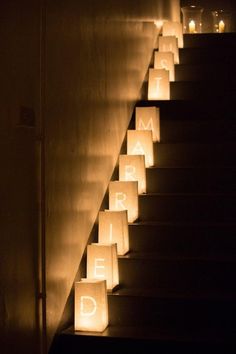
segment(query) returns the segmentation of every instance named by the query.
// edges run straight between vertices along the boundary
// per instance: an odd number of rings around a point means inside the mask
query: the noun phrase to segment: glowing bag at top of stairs
[[[163,23],[163,27],[162,32],[163,36],[174,36],[177,38],[178,42],[177,41],[179,49],[184,47],[183,33],[183,30],[182,23],[178,22],[166,21]]]
[[[174,58],[174,54],[171,52],[163,52],[155,51],[154,58],[154,69],[164,69],[169,71],[169,78],[171,82],[175,81],[175,71]]]
[[[148,100],[170,100],[170,88],[169,73],[167,70],[163,69],[149,69],[148,91]]]
[[[174,36],[159,36],[159,51],[162,52],[173,52],[174,56],[174,62],[175,64],[179,64],[179,50],[177,40],[178,39]]]
[[[130,181],[126,182],[120,181],[113,181],[109,183],[109,210],[114,211],[118,211],[127,210],[128,218],[128,222],[133,223],[138,217],[138,181]]]
[[[116,287],[119,283],[118,263],[117,254],[117,244],[102,244],[94,243],[87,246],[87,278],[91,279],[95,279],[106,280],[107,284],[107,290],[112,291],[114,287]]]
[[[146,193],[146,177],[145,160],[144,155],[120,155],[119,158],[119,180],[122,181],[138,181],[138,194]]]
[[[157,107],[136,107],[135,112],[135,129],[138,130],[151,130],[152,132],[152,138],[153,142],[160,142],[160,109]]]
[[[110,243],[117,243],[117,254],[122,255],[126,254],[129,250],[129,238],[128,223],[128,219],[127,210],[115,211],[106,210],[99,212],[98,227],[98,239],[99,243],[103,244]]]
[[[149,167],[154,165],[154,153],[153,148],[152,131],[148,130],[128,130],[127,135],[127,154],[130,155],[144,155],[145,157],[145,167]]]
[[[75,283],[74,314],[74,326],[76,331],[90,331],[101,332],[107,327],[108,323],[108,305],[106,284],[106,280],[81,279],[81,281]]]

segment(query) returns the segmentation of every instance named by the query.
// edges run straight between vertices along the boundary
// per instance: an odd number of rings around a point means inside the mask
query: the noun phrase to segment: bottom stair
[[[50,354],[78,354],[97,353],[101,354],[124,353],[144,354],[153,352],[163,354],[181,353],[182,354],[208,354],[212,353],[227,354],[235,354],[236,350],[235,341],[236,332],[219,330],[212,330],[201,328],[193,331],[189,330],[182,330],[177,328],[171,329],[152,327],[137,327],[109,326],[105,331],[99,334],[91,332],[74,332],[73,326],[55,338],[54,344],[51,349]]]

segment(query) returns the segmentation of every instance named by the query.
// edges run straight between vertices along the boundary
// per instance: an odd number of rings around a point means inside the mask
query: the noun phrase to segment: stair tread
[[[177,289],[151,288],[119,288],[113,292],[108,294],[108,296],[119,296],[142,297],[152,297],[162,299],[167,299],[200,300],[208,300],[231,301],[236,301],[236,292],[223,291],[223,290],[219,293],[219,289],[215,289],[207,290],[209,289],[204,289],[192,291],[190,289],[186,290]]]
[[[148,100],[147,98],[143,98],[136,102],[135,106],[138,107],[139,107],[143,104],[154,105],[155,103],[160,104],[168,104],[170,103],[176,105],[185,105],[185,101],[189,104],[196,104],[196,100],[192,98],[180,101],[178,99],[166,100]],[[215,106],[216,101],[212,98],[211,97],[208,101],[208,108],[212,106]],[[199,103],[205,106],[206,106],[206,103],[203,98],[199,98]],[[228,99],[227,95],[224,100],[223,98],[222,100],[224,104],[226,98],[227,101]],[[188,82],[187,80],[186,82]]]
[[[183,169],[202,170],[207,170],[218,169],[229,170],[234,169],[236,168],[236,164],[235,166],[231,166],[227,165],[226,166],[222,165],[209,165],[211,166],[205,165],[180,165],[172,166],[166,165],[168,166],[160,165],[162,166],[155,165],[153,166],[147,167],[147,170],[159,169],[161,170],[166,169],[170,170]]]
[[[223,330],[211,329],[204,328],[204,327],[193,330],[189,328],[184,329],[178,328],[165,328],[161,327],[145,326],[114,326],[109,326],[102,332],[85,332],[75,331],[73,325],[61,333],[64,335],[83,336],[94,337],[98,337],[105,338],[103,337],[116,338],[138,339],[143,340],[158,340],[162,341],[171,340],[180,342],[184,341],[195,342],[220,342],[228,338],[230,339],[236,333],[235,329],[232,329],[232,331],[223,332]]]
[[[170,86],[174,87],[175,86],[185,85],[188,86],[197,86],[202,88],[207,91],[209,91],[209,88],[215,87],[215,81],[212,80],[208,82],[206,87],[206,80],[196,81],[192,79],[191,79],[189,80],[184,80],[174,81],[170,82]],[[227,85],[227,80],[220,80],[219,82],[220,84],[224,84],[225,81],[225,83],[224,90],[223,87],[219,91],[225,92],[231,91],[235,91],[235,88],[228,84]],[[183,63],[182,65],[184,65]]]
[[[198,145],[205,146],[213,146],[230,145],[235,145],[236,148],[236,143],[233,139],[233,141],[226,141],[208,142],[198,141],[178,142],[172,141],[174,142],[161,142],[153,143],[156,145],[187,145],[194,146]]]
[[[236,257],[233,255],[210,254],[206,256],[207,255],[200,254],[202,255],[189,255],[191,256],[186,255],[184,256],[176,252],[171,255],[166,255],[162,254],[159,252],[136,252],[132,251],[122,256],[118,256],[119,259],[131,260],[138,259],[148,260],[163,261],[167,261],[172,260],[170,261],[191,262],[209,262],[236,263]]]
[[[168,169],[166,170],[174,170],[178,169],[183,170],[189,169],[190,170],[210,170],[217,169],[228,170],[232,170],[236,168],[236,165],[186,165],[188,164],[180,165],[166,165],[162,164],[164,165],[154,165],[150,167],[147,167],[148,170],[153,170],[157,169],[162,170]]]
[[[175,64],[175,68],[176,70],[180,69],[184,69],[188,67],[190,67],[194,69],[199,68],[205,68],[209,70],[209,63],[201,62],[197,63],[183,63]],[[216,67],[223,70],[222,71],[226,70],[224,69],[226,68],[222,67],[222,64],[218,62],[213,62],[211,67],[210,70],[213,66],[214,70],[215,68]],[[183,48],[179,50],[183,52],[187,49],[188,51],[188,48]]]
[[[132,223],[129,223],[129,226],[145,225],[168,226],[175,226],[175,227],[179,226],[183,226],[202,227],[214,226],[223,227],[230,227],[235,226],[236,228],[236,222],[224,222],[216,221],[214,222],[210,221],[208,222],[200,220],[201,221],[154,221],[150,220],[152,221],[140,221]]]
[[[171,193],[152,192],[150,193],[144,193],[139,195],[140,198],[150,196],[164,196],[169,197],[167,196],[176,197],[182,196],[189,197],[203,197],[207,196],[211,197],[224,196],[236,197],[236,193],[226,192],[185,192],[181,192],[175,193],[171,192]]]
[[[167,105],[171,104],[176,106],[176,104],[181,106],[182,105],[187,103],[193,105],[191,104],[196,105],[196,103],[201,104],[204,106],[204,100],[201,96],[198,100],[191,98],[186,98],[182,100],[175,99],[167,100],[149,100],[144,98],[136,103],[136,107],[148,106],[152,106]],[[209,98],[207,108],[205,103],[205,108],[209,109],[211,106],[215,106],[215,102],[216,103],[213,99],[214,98]],[[224,99],[222,98],[223,103],[228,102],[229,102],[229,97],[226,96]],[[162,115],[162,119],[164,118]]]

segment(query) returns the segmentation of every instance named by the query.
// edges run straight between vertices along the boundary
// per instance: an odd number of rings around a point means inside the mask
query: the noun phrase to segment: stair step
[[[156,167],[187,167],[192,166],[200,167],[206,166],[211,167],[218,166],[227,167],[231,167],[235,166],[236,162],[236,143],[226,142],[224,143],[165,143],[158,143],[154,144],[154,159]]]
[[[173,324],[178,327],[187,328],[197,328],[203,324],[209,328],[228,328],[232,327],[236,328],[236,293],[232,294],[226,294],[220,297],[213,293],[207,293],[199,292],[195,293],[185,292],[171,292],[164,289],[121,289],[108,296],[110,325],[125,325],[129,326],[140,325],[153,326],[157,325],[163,328],[167,328]],[[137,316],[137,309],[139,309],[139,316]]]
[[[175,258],[167,258],[161,257],[157,254],[153,253],[131,253],[125,256],[120,256],[118,260],[119,268],[120,286],[126,288],[138,288],[145,289],[151,287],[156,293],[160,289],[165,289],[168,291],[174,291],[178,290],[185,291],[200,291],[214,289],[219,295],[223,294],[227,291],[236,292],[236,284],[233,280],[235,276],[236,266],[235,257],[225,259],[221,258],[205,259],[201,257],[189,258],[184,258],[180,256]]]
[[[190,193],[194,192],[199,193],[219,193],[236,192],[236,167],[197,167],[189,167],[164,168],[155,167],[146,169],[147,187],[147,193]]]
[[[222,50],[229,47],[230,48],[236,48],[236,33],[223,33],[219,34],[213,33],[204,33],[200,34],[184,34],[184,47],[187,48],[206,48],[209,52],[214,48],[219,48]]]
[[[205,257],[214,255],[236,257],[236,224],[224,223],[201,223],[197,222],[193,223],[155,222],[141,222],[137,223],[129,224],[129,240],[131,252],[155,252],[167,257],[178,253],[185,258],[186,256],[195,257],[201,255]]]
[[[225,97],[222,97],[217,101],[213,98],[205,100],[204,99],[194,100],[172,100],[168,101],[142,100],[136,103],[136,107],[146,107],[155,106],[160,108],[161,121],[170,120],[188,120],[219,120],[223,119],[227,121],[230,120],[235,120],[235,99],[231,100],[229,96],[225,95]]]
[[[214,98],[215,100],[222,99],[226,96],[230,97],[230,99],[234,99],[236,96],[236,81],[232,82],[233,78],[230,82],[219,82],[217,85],[215,82],[211,81],[207,83],[204,81],[180,81],[170,82],[170,100],[201,100],[205,99],[209,100]],[[145,97],[149,96],[148,95],[148,82],[144,82],[143,89],[145,93]],[[156,102],[154,100],[150,102]]]
[[[175,66],[175,81],[204,81],[206,85],[210,85],[210,81],[214,82],[219,88],[225,85],[233,86],[235,79],[235,70],[234,66],[230,65],[229,60],[226,64],[222,65],[222,61],[218,61],[216,62],[212,62],[211,65],[204,62],[203,63],[189,64],[180,64]],[[183,59],[184,62],[187,59]],[[224,59],[225,62],[225,56]]]
[[[161,134],[161,143],[176,142],[202,142],[207,143],[211,142],[220,143],[230,141],[232,142],[236,140],[236,120],[204,120],[175,120],[161,120],[160,128]]]
[[[236,94],[236,33],[224,34],[208,34],[184,35],[185,48],[180,50],[180,64],[176,66],[176,82],[171,83],[171,101],[152,101],[144,100],[137,103],[139,107],[156,106],[160,108],[161,120],[161,143],[154,144],[155,166],[147,169],[147,194],[139,195],[139,221],[129,225],[130,252],[126,255],[118,257],[120,280],[119,290],[108,294],[109,316],[110,325],[103,333],[89,332],[77,332],[71,327],[56,336],[50,350],[50,354],[87,354],[93,351],[104,354],[128,352],[138,354],[156,351],[163,354],[171,353],[192,354],[234,354],[236,350],[235,340],[236,330],[236,284],[235,280],[236,266],[236,142],[235,104]],[[146,98],[147,81],[142,88]],[[131,128],[135,127],[132,121]]]
[[[233,63],[235,59],[236,53],[235,47],[231,46],[225,46],[223,49],[220,45],[219,47],[212,47],[209,51],[209,48],[205,47],[198,48],[196,47],[187,47],[180,49],[179,54],[180,64],[204,64],[208,66],[218,64],[222,64],[222,67],[227,67],[225,66],[230,65],[231,69],[234,70]]]
[[[93,352],[101,354],[121,353],[144,354],[155,351],[165,354],[180,352],[183,354],[207,354],[212,353],[223,354],[233,354],[235,346],[234,344],[235,330],[209,329],[202,327],[195,329],[187,328],[185,329],[173,327],[167,329],[156,326],[108,326],[106,330],[101,333],[89,332],[75,332],[73,326],[70,327],[55,338],[50,354],[77,354],[81,353],[86,354]]]
[[[140,221],[204,221],[213,222],[217,221],[222,222],[234,222],[236,214],[236,194],[224,194],[226,193],[212,194],[209,193],[205,194],[162,194],[154,193],[152,194],[139,195],[139,211]]]
[[[186,81],[180,81],[178,82],[170,82],[170,96],[171,100],[189,100],[191,99],[196,100],[205,98],[206,99],[213,98],[213,96],[216,100],[227,95],[231,97],[236,97],[236,81],[230,85],[225,83],[217,85],[212,81],[206,84],[206,82]]]

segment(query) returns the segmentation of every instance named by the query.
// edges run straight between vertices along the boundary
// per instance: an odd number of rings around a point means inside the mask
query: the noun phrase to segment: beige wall
[[[139,97],[141,88],[151,57],[157,33],[152,21],[158,18],[171,18],[177,20],[179,15],[178,1],[154,0],[119,1],[113,0],[96,1],[92,0],[81,1],[75,0],[48,2],[46,10],[46,79],[45,86],[46,110],[45,114],[46,160],[46,265],[47,287],[47,321],[49,342],[59,322],[85,248],[114,168],[131,116],[135,102]]]
[[[55,1],[43,0],[1,0],[0,5],[0,157],[1,164],[0,185],[0,345],[2,354],[37,354],[40,349],[39,341],[40,315],[39,307],[40,277],[40,212],[45,213],[41,205],[40,165],[46,168],[46,235],[47,319],[49,343],[58,325],[88,238],[94,223],[111,175],[132,113],[134,102],[138,99],[143,80],[151,57],[156,30],[150,21],[157,18],[178,18],[178,0],[119,1],[115,0],[59,0]],[[45,155],[40,162],[40,150],[45,147]],[[43,5],[43,23],[39,22]],[[41,85],[43,89],[43,105],[41,105]],[[43,39],[41,48],[41,28],[43,32]],[[41,133],[41,125],[46,128]],[[42,48],[44,55],[39,54]],[[45,140],[45,146],[41,144]]]
[[[39,1],[23,0],[19,1],[15,0],[2,1],[0,3],[0,140],[0,159],[1,163],[0,180],[0,353],[5,354],[9,353],[14,354],[22,353],[30,354],[39,352],[38,330],[39,322],[39,317],[37,296],[38,288],[38,180],[37,136],[39,131],[39,97],[40,85],[39,74],[40,70],[39,59],[39,28],[40,10]],[[26,112],[20,117],[21,107],[26,107],[35,112],[35,122],[32,116]]]

